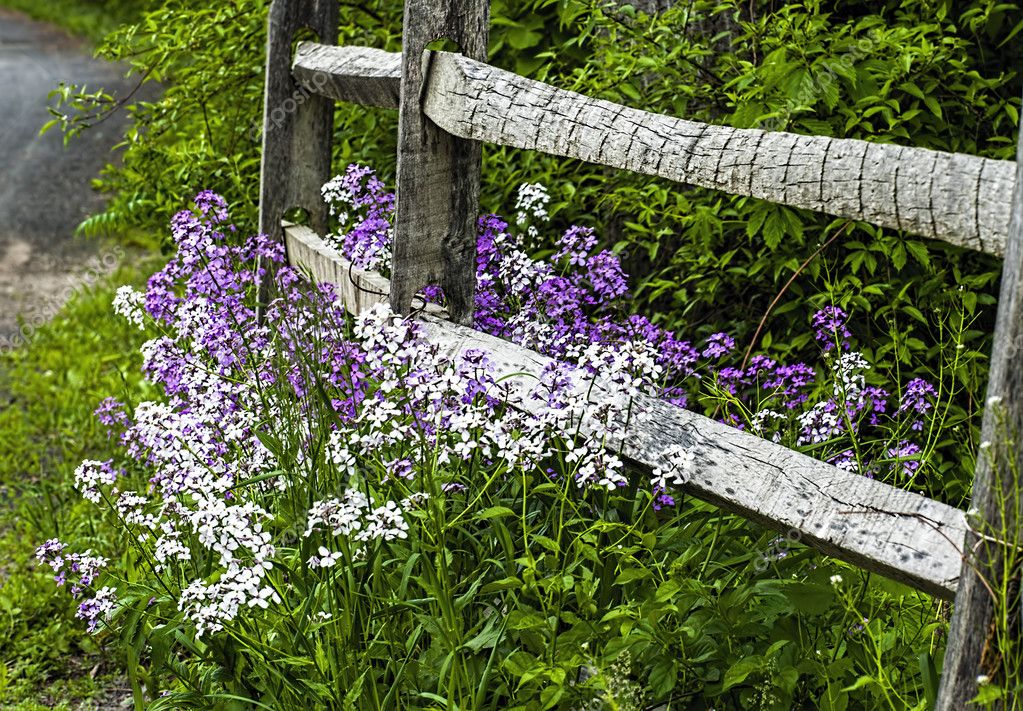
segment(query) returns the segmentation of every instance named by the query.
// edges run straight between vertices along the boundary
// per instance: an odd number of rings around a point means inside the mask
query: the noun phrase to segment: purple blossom
[[[775,390],[783,399],[784,406],[788,409],[794,409],[807,401],[808,395],[805,391],[814,383],[815,371],[805,363],[796,363],[791,365],[782,365],[775,368],[772,376],[764,382],[762,387],[767,390]]]
[[[887,452],[888,456],[894,460],[891,466],[891,471],[896,475],[905,475],[909,477],[913,477],[919,468],[921,463],[917,455],[921,453],[921,448],[916,444],[906,440],[902,440],[896,446],[889,448]]]
[[[932,408],[931,398],[935,398],[937,394],[935,388],[926,380],[919,378],[915,378],[908,383],[903,391],[898,413],[912,413],[918,416],[911,425],[912,430],[920,431],[923,427],[923,423],[920,417],[925,416]]]
[[[848,316],[843,310],[835,306],[827,306],[813,314],[812,325],[815,330],[815,338],[825,352],[829,351],[838,344],[844,350],[848,350],[850,346],[848,340],[851,336],[851,332],[846,327]]]
[[[586,266],[590,251],[597,245],[597,239],[592,228],[576,226],[572,226],[557,241],[558,250],[554,256],[555,261],[567,258],[570,266]]]
[[[676,503],[675,499],[661,488],[659,487],[655,487],[653,493],[652,508],[656,511],[660,511],[665,508],[671,508],[675,507]]]
[[[587,261],[588,278],[596,293],[606,300],[612,300],[628,293],[628,287],[625,274],[622,270],[619,258],[612,253],[605,250],[591,257]]]
[[[721,332],[710,335],[707,340],[707,345],[702,353],[703,357],[712,358],[720,358],[730,353],[734,348],[735,344],[734,339],[725,333]]]

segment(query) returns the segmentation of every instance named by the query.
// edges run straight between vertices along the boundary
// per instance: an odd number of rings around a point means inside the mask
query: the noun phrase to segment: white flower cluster
[[[276,459],[253,433],[258,426],[256,384],[243,377],[228,377],[199,366],[196,354],[204,351],[203,343],[215,344],[217,335],[210,328],[201,299],[176,313],[177,340],[165,336],[143,345],[144,367],[151,373],[173,368],[177,392],[168,403],[144,402],[138,405],[126,434],[138,458],[144,458],[152,483],[146,491],[110,491],[118,512],[129,525],[137,526],[142,541],[154,536],[153,553],[158,571],[168,570],[192,559],[196,544],[215,554],[221,568],[213,585],[202,579],[192,580],[179,599],[179,607],[195,623],[200,634],[216,633],[244,607],[264,607],[280,598],[265,579],[276,551],[261,523],[269,517],[264,509],[232,492],[237,482],[275,469]],[[117,475],[107,462],[84,461],[75,473],[76,484],[86,499],[99,500],[101,487],[113,484]],[[191,355],[182,351],[180,342],[189,344]],[[179,573],[188,575],[192,569],[181,566]],[[182,367],[182,363],[197,363],[196,367]],[[267,486],[279,485],[269,478]]]
[[[533,292],[549,277],[552,270],[550,265],[534,260],[514,242],[509,237],[499,268],[499,276],[501,284],[512,293],[528,293]],[[515,314],[515,318],[525,325],[525,320],[531,322],[536,320],[523,314]]]
[[[371,507],[369,499],[360,490],[349,488],[342,499],[334,498],[317,502],[309,509],[305,538],[322,529],[329,530],[333,536],[351,537],[355,542],[365,543],[375,540],[390,541],[401,538],[407,538],[409,527],[398,504],[390,500],[377,507]],[[319,555],[311,557],[307,562],[310,567],[330,568],[341,559],[341,554],[320,546],[318,550]],[[409,505],[422,500],[423,494],[406,500],[402,504]]]
[[[516,222],[520,227],[532,220],[544,222],[548,219],[547,207],[550,201],[550,196],[546,187],[538,183],[524,183],[519,186],[515,207],[516,211]]]
[[[137,526],[150,531],[157,527],[157,517],[144,510],[150,502],[148,498],[133,492],[121,492],[115,505],[119,515],[127,525]],[[144,532],[142,538],[147,537]]]
[[[788,417],[784,414],[768,408],[764,408],[756,412],[750,419],[750,428],[753,433],[764,438],[770,421],[783,424],[787,421]],[[775,430],[771,438],[773,442],[780,443],[782,436],[780,430]]]
[[[348,215],[342,208],[353,203],[353,196],[346,183],[345,175],[337,175],[321,187],[321,195],[324,201],[328,206],[331,215],[337,217],[342,226],[347,225]]]
[[[671,445],[664,451],[660,464],[652,470],[651,484],[654,490],[659,490],[663,491],[683,485],[690,479],[695,467],[695,449],[680,445]]]
[[[117,289],[112,304],[114,312],[123,317],[130,323],[140,330],[145,329],[144,295],[128,285],[123,285]]]
[[[180,594],[179,607],[196,625],[198,636],[221,631],[225,622],[235,619],[243,607],[267,609],[271,602],[280,603],[281,599],[277,591],[271,586],[264,584],[265,570],[271,566],[267,561],[264,566],[242,567],[227,570],[217,582],[209,585],[200,580],[195,580]]]
[[[831,403],[819,402],[810,409],[800,414],[797,419],[801,432],[797,440],[798,445],[822,443],[841,433],[839,425],[840,417],[836,408]]]
[[[590,371],[598,374],[605,380],[618,388],[617,396],[630,401],[640,395],[656,395],[659,381],[663,373],[663,367],[657,363],[658,353],[653,345],[647,341],[631,340],[613,346],[590,343],[583,348],[575,347],[568,348],[568,357]]]
[[[307,526],[304,536],[308,537],[322,527],[330,530],[333,536],[350,536],[358,532],[362,527],[362,517],[364,512],[369,506],[369,500],[359,489],[349,488],[345,493],[343,499],[334,498],[316,502],[310,509],[308,513]]]
[[[110,463],[93,460],[85,460],[74,471],[75,486],[84,498],[94,503],[98,503],[101,497],[100,486],[113,484],[117,476],[116,472],[110,467]]]
[[[489,383],[498,396],[520,398],[533,403],[527,412],[509,409],[496,412],[478,399],[465,401],[451,395],[465,392],[477,376],[487,379],[486,363],[472,364],[445,356],[425,340],[415,324],[398,319],[382,304],[358,316],[355,334],[380,353],[367,358],[381,384],[380,391],[387,394],[401,381],[403,406],[386,398],[370,399],[362,403],[357,432],[337,434],[330,441],[330,452],[336,463],[352,466],[352,456],[373,457],[383,448],[420,436],[425,425],[434,433],[428,444],[440,465],[477,456],[501,459],[510,469],[534,467],[543,460],[556,455],[565,456],[578,487],[613,488],[626,485],[622,461],[604,448],[610,437],[623,437],[630,399],[660,373],[648,346],[628,343],[614,350],[595,348],[586,352],[587,367],[566,366],[559,375],[551,374],[559,383],[542,380],[530,390],[521,387],[516,393],[501,391],[497,383]],[[401,407],[407,405],[418,413],[414,423],[402,415]],[[603,387],[589,388],[595,370],[604,381]],[[561,450],[558,440],[570,440],[569,450]],[[587,435],[586,440],[574,437],[580,426]]]
[[[837,401],[854,404],[858,407],[864,405],[865,371],[870,369],[869,364],[861,353],[855,352],[850,352],[841,355],[836,361],[832,368],[834,376],[833,392]]]

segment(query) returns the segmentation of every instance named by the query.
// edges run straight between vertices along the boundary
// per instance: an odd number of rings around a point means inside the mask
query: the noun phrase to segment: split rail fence
[[[888,227],[1002,256],[1005,261],[988,390],[1002,405],[986,409],[982,430],[993,457],[979,457],[973,496],[976,519],[948,505],[843,470],[653,398],[642,397],[633,406],[650,415],[614,445],[633,470],[651,472],[672,443],[695,448],[697,474],[682,487],[689,494],[773,528],[798,534],[801,541],[823,552],[955,603],[937,709],[961,709],[975,695],[977,675],[996,671],[988,651],[993,605],[982,578],[1004,574],[1000,548],[980,545],[980,522],[1020,526],[1019,453],[1005,431],[1023,432],[1023,368],[1013,362],[1023,338],[1023,183],[1017,163],[887,144],[704,124],[638,110],[562,90],[486,64],[489,0],[405,0],[402,53],[337,45],[337,0],[274,0],[270,9],[261,182],[260,230],[285,240],[289,261],[306,269],[317,280],[336,283],[353,313],[387,297],[397,313],[408,313],[415,293],[431,283],[444,287],[448,316],[422,315],[429,337],[453,357],[475,347],[491,352],[497,376],[540,373],[549,361],[542,355],[471,329],[482,142],[534,150]],[[321,240],[328,218],[318,188],[330,178],[334,101],[399,110],[398,175],[391,281],[355,268]],[[526,378],[515,377],[511,404],[529,410]],[[304,208],[310,228],[282,222],[290,208]],[[457,42],[461,54],[427,50],[429,43],[442,38]],[[293,43],[300,30],[312,30],[320,41]],[[1007,508],[995,506],[1000,494],[1014,496]]]

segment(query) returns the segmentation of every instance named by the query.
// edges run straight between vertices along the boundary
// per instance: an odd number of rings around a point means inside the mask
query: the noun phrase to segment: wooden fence
[[[336,283],[353,313],[385,297],[399,313],[408,313],[414,294],[429,284],[441,284],[447,299],[447,318],[423,315],[428,335],[453,357],[475,347],[491,352],[497,375],[538,374],[549,361],[544,356],[471,329],[482,142],[535,150],[897,229],[1002,256],[1005,261],[988,394],[1001,402],[985,411],[982,434],[994,456],[979,457],[973,498],[976,519],[953,507],[843,470],[651,397],[640,397],[634,408],[651,415],[630,426],[629,437],[611,444],[634,470],[650,472],[671,444],[694,447],[698,473],[682,487],[687,493],[776,529],[797,532],[801,541],[827,554],[903,582],[955,604],[937,709],[961,709],[976,693],[978,674],[996,674],[998,661],[981,652],[991,643],[992,602],[983,579],[1003,575],[1003,547],[980,545],[979,521],[1011,529],[1022,522],[1018,492],[1021,454],[1009,433],[1023,432],[1023,368],[1012,366],[1023,337],[1023,182],[1016,163],[895,145],[711,125],[645,112],[560,89],[485,64],[489,17],[488,0],[405,0],[402,54],[336,44],[336,0],[274,0],[270,11],[261,182],[260,231],[284,238],[290,262],[308,269],[315,279]],[[391,282],[353,267],[320,239],[327,222],[319,187],[331,177],[330,152],[334,100],[399,110],[398,178]],[[512,405],[529,410],[528,379],[512,377]],[[286,210],[305,208],[312,228],[282,224]],[[442,38],[456,41],[462,54],[426,50],[430,42]],[[292,44],[300,29],[312,29],[320,41]]]

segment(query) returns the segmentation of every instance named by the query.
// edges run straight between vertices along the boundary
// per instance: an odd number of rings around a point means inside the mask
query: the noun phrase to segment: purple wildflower
[[[707,345],[702,353],[703,357],[712,358],[720,358],[733,350],[735,345],[734,339],[725,333],[720,332],[711,335],[707,340]]]
[[[848,340],[852,335],[846,326],[848,315],[841,309],[835,306],[827,306],[813,314],[812,325],[815,330],[815,338],[826,353],[838,344],[842,350],[848,350],[850,346]]]
[[[891,471],[896,475],[905,475],[909,477],[913,477],[919,468],[921,463],[917,455],[921,452],[921,448],[914,443],[904,440],[896,446],[889,448],[887,453],[894,461],[891,466]]]

